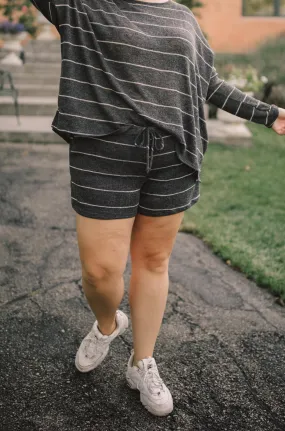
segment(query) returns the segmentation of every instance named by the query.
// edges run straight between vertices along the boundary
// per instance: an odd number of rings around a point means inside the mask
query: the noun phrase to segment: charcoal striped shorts
[[[107,135],[92,137],[74,136],[69,145],[69,161],[71,193],[71,204],[76,213],[86,217],[101,219],[117,219],[134,217],[138,213],[148,216],[164,216],[184,211],[194,205],[198,200],[200,195],[199,190],[198,172],[180,161],[176,153],[176,138],[154,127],[132,126],[130,127],[120,129]]]

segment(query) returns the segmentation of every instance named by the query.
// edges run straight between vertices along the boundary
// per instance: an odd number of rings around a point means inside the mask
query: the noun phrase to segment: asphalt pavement
[[[105,360],[97,369],[87,374],[81,374],[75,369],[74,358],[80,342],[92,326],[94,319],[82,292],[81,273],[75,226],[75,213],[71,206],[67,145],[8,144],[0,143],[0,245],[1,355],[0,372],[1,376],[0,427],[1,431],[155,431],[285,431],[285,309],[278,305],[272,295],[226,265],[200,240],[189,234],[179,233],[170,262],[170,287],[166,310],[154,354],[161,376],[171,391],[174,399],[174,410],[168,417],[152,416],[139,401],[139,392],[130,390],[125,379],[126,366],[132,346],[131,324],[123,335],[115,339]],[[125,276],[125,295],[120,307],[129,317],[128,286],[131,266],[129,260]]]

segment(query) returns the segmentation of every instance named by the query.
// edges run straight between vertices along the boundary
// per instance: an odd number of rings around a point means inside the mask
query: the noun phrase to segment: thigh
[[[140,262],[154,259],[153,260],[159,263],[159,262],[167,260],[170,256],[172,251],[176,236],[184,216],[184,212],[180,212],[172,215],[157,217],[146,216],[139,214],[136,216],[132,231],[131,242],[131,256],[133,262]]]
[[[110,272],[123,272],[126,265],[130,245],[130,241],[134,218],[121,219],[117,220],[105,220],[90,218],[76,214],[76,225],[78,244],[80,258],[84,272],[91,275],[99,269]]]

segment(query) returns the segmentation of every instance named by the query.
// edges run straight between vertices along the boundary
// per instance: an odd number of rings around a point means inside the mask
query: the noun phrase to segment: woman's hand
[[[285,109],[281,108],[278,107],[279,113],[279,115],[273,124],[272,128],[277,134],[281,135],[285,135]]]

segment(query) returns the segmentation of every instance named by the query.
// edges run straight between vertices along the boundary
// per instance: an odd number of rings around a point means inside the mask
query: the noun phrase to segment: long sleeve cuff
[[[268,120],[268,124],[266,124],[266,127],[271,128],[278,117],[279,115],[279,111],[278,107],[274,104],[271,105],[271,109],[269,113]]]

